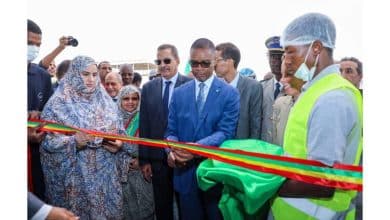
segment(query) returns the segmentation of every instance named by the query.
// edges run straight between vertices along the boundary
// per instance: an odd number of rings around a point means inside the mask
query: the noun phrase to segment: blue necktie
[[[164,113],[164,114],[168,115],[168,111],[169,99],[169,90],[171,82],[172,81],[166,81],[165,84],[165,88],[163,97]]]
[[[204,104],[205,100],[204,99],[204,89],[205,85],[204,82],[201,82],[199,85],[199,91],[196,102],[198,112],[199,116],[202,111]]]
[[[281,84],[277,83],[275,84],[276,88],[274,92],[274,99],[276,99],[276,98],[280,92],[280,85]]]

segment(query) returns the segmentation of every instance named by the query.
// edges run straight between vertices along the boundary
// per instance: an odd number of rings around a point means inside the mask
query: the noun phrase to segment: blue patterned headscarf
[[[112,133],[119,133],[119,130],[123,130],[123,125],[119,115],[118,107],[112,100],[112,99],[101,85],[98,76],[96,82],[96,88],[92,91],[88,91],[81,76],[81,72],[85,71],[90,65],[96,65],[95,61],[92,58],[84,56],[78,56],[72,60],[69,70],[65,75],[56,91],[48,101],[42,113],[42,119],[49,120],[76,127]]]
[[[96,63],[92,58],[85,56],[79,56],[75,58],[74,58],[71,63],[69,68],[65,76],[66,80],[70,86],[75,92],[85,94],[90,94],[95,92],[97,87],[100,83],[100,77],[95,77],[97,78],[95,88],[93,91],[88,91],[88,89],[85,85],[83,80],[81,76],[81,72],[85,71],[90,65],[96,65]]]

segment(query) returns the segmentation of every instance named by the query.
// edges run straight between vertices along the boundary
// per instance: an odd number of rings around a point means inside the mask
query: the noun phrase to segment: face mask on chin
[[[39,53],[39,49],[41,49],[37,46],[33,45],[28,45],[27,57],[27,61],[30,62],[31,62],[35,59],[36,59]]]
[[[318,62],[319,54],[317,56],[315,62],[313,66],[309,71],[309,69],[306,64],[306,63],[309,53],[310,52],[314,41],[310,44],[310,46],[305,57],[304,61],[299,67],[295,73],[295,76],[298,78],[303,80],[304,81],[310,81],[313,77],[314,74],[316,70],[316,66]]]

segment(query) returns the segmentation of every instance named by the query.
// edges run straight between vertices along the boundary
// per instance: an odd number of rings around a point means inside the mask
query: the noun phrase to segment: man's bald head
[[[113,98],[117,96],[123,84],[122,79],[120,74],[116,72],[111,72],[107,74],[105,78],[105,83],[104,85],[106,90],[109,95]]]

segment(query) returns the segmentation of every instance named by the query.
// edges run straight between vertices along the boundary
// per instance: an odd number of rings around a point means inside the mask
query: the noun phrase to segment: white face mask
[[[39,53],[39,49],[41,49],[37,46],[33,45],[28,45],[27,61],[30,62],[31,62],[35,59],[36,59]]]
[[[304,81],[310,81],[313,77],[314,74],[316,70],[316,66],[318,62],[319,55],[317,55],[315,62],[313,67],[309,70],[306,64],[306,61],[308,57],[310,51],[312,47],[314,40],[310,45],[310,46],[305,57],[305,59],[304,61],[299,67],[295,73],[295,76],[298,78],[303,80]]]

